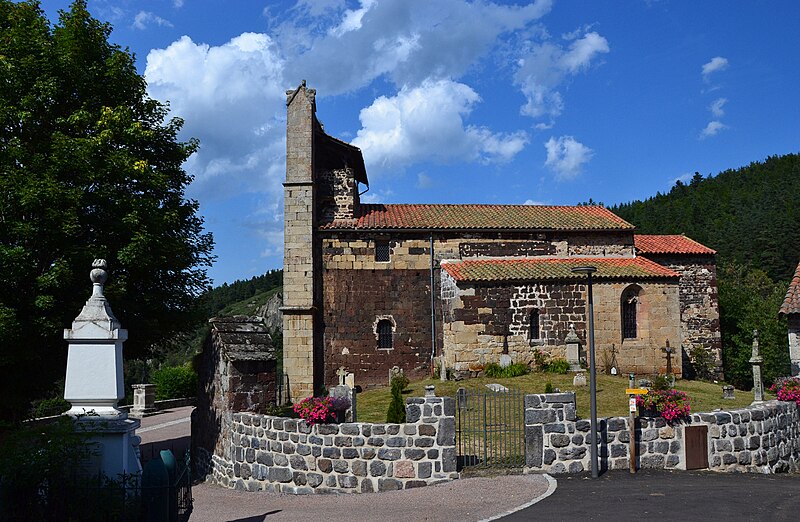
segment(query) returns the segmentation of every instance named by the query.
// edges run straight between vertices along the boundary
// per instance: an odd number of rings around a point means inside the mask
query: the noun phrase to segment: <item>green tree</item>
[[[130,333],[125,348],[127,357],[143,357],[163,340],[191,324],[194,298],[208,286],[206,270],[212,260],[213,238],[203,230],[197,202],[185,198],[184,191],[191,179],[181,166],[196,149],[196,141],[179,142],[180,118],[167,119],[168,107],[147,97],[145,80],[136,71],[132,53],[108,42],[112,27],[89,16],[85,0],[76,0],[55,25],[49,22],[37,2],[0,1],[0,368],[4,406],[2,415],[18,418],[29,402],[63,374],[66,349],[62,334],[90,294],[88,274],[92,258],[107,258],[112,274],[105,291],[117,316]]]
[[[763,376],[766,383],[770,384],[778,377],[789,374],[790,366],[786,333],[786,322],[778,317],[777,312],[786,292],[786,285],[782,283],[775,283],[760,269],[751,269],[738,265],[728,265],[720,268],[719,285],[719,296],[723,349],[723,359],[725,378],[740,389],[749,389],[753,387],[752,367],[749,361],[752,351],[753,331],[758,330],[760,353],[764,360]]]

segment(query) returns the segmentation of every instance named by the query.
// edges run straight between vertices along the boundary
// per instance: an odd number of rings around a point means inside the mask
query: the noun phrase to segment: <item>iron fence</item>
[[[486,392],[459,388],[456,397],[456,441],[458,466],[460,470],[466,467],[499,467],[508,468],[523,467],[525,462],[524,423],[524,393],[512,390],[493,392]]]

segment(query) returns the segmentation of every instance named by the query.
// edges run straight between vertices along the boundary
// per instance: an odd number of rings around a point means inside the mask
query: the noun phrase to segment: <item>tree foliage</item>
[[[721,324],[724,352],[724,371],[726,379],[740,389],[750,389],[753,385],[752,366],[749,361],[752,353],[753,333],[757,329],[760,353],[764,360],[762,375],[766,383],[773,383],[776,378],[790,374],[790,364],[787,343],[787,328],[785,320],[779,318],[777,313],[786,292],[786,285],[773,282],[764,271],[757,269],[750,269],[737,265],[730,265],[720,268],[719,287]]]
[[[211,262],[212,237],[203,231],[197,203],[184,197],[184,191],[191,179],[181,166],[197,147],[196,141],[179,142],[180,118],[167,119],[168,107],[147,97],[145,80],[136,71],[131,53],[107,41],[112,27],[89,16],[85,0],[78,0],[51,25],[36,2],[0,2],[0,370],[4,376],[1,394],[16,414],[47,385],[63,375],[66,346],[61,336],[90,294],[88,272],[93,258],[107,258],[112,273],[105,293],[130,336],[125,346],[126,356],[138,357],[192,322],[193,299],[208,286],[206,268]]]

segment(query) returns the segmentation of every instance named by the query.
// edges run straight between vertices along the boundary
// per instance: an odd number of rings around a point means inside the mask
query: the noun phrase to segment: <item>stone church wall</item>
[[[586,346],[586,285],[575,283],[528,284],[524,285],[500,284],[495,285],[457,284],[445,274],[442,285],[444,308],[443,340],[448,366],[458,371],[479,372],[487,363],[498,362],[502,353],[507,352],[514,362],[531,363],[536,349],[555,357],[565,357],[565,339],[570,324],[574,324],[576,331]],[[673,357],[673,373],[681,376],[678,284],[654,282],[641,283],[636,339],[622,339],[621,310],[621,294],[631,283],[601,283],[593,285],[595,308],[595,337],[598,365],[607,351],[609,359],[613,344],[619,371],[646,374],[666,371],[666,360],[661,349],[668,342],[676,351]],[[529,328],[529,315],[534,308],[539,311],[540,334],[538,339],[531,339]]]
[[[680,300],[683,350],[688,350],[694,346],[701,345],[713,354],[718,364],[718,371],[721,375],[721,340],[718,302],[716,268],[713,256],[681,256],[647,255],[648,258],[681,274],[680,283]]]

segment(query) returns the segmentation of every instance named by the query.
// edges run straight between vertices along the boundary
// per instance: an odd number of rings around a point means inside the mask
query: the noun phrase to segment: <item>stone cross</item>
[[[762,402],[764,399],[764,387],[761,370],[761,366],[763,365],[763,358],[759,355],[758,331],[754,329],[753,334],[752,355],[749,361],[753,367],[754,395],[754,402]]]
[[[665,353],[666,365],[666,373],[668,376],[673,374],[672,361],[672,356],[674,349],[670,347],[669,339],[666,342],[666,346],[660,349]]]
[[[348,373],[345,367],[341,366],[337,369],[336,374],[339,378],[339,385],[346,385],[346,378]]]
[[[617,365],[616,356],[617,351],[614,344],[612,342],[612,346],[610,351],[611,353],[611,367],[610,371],[611,375],[617,375],[618,371]]]

